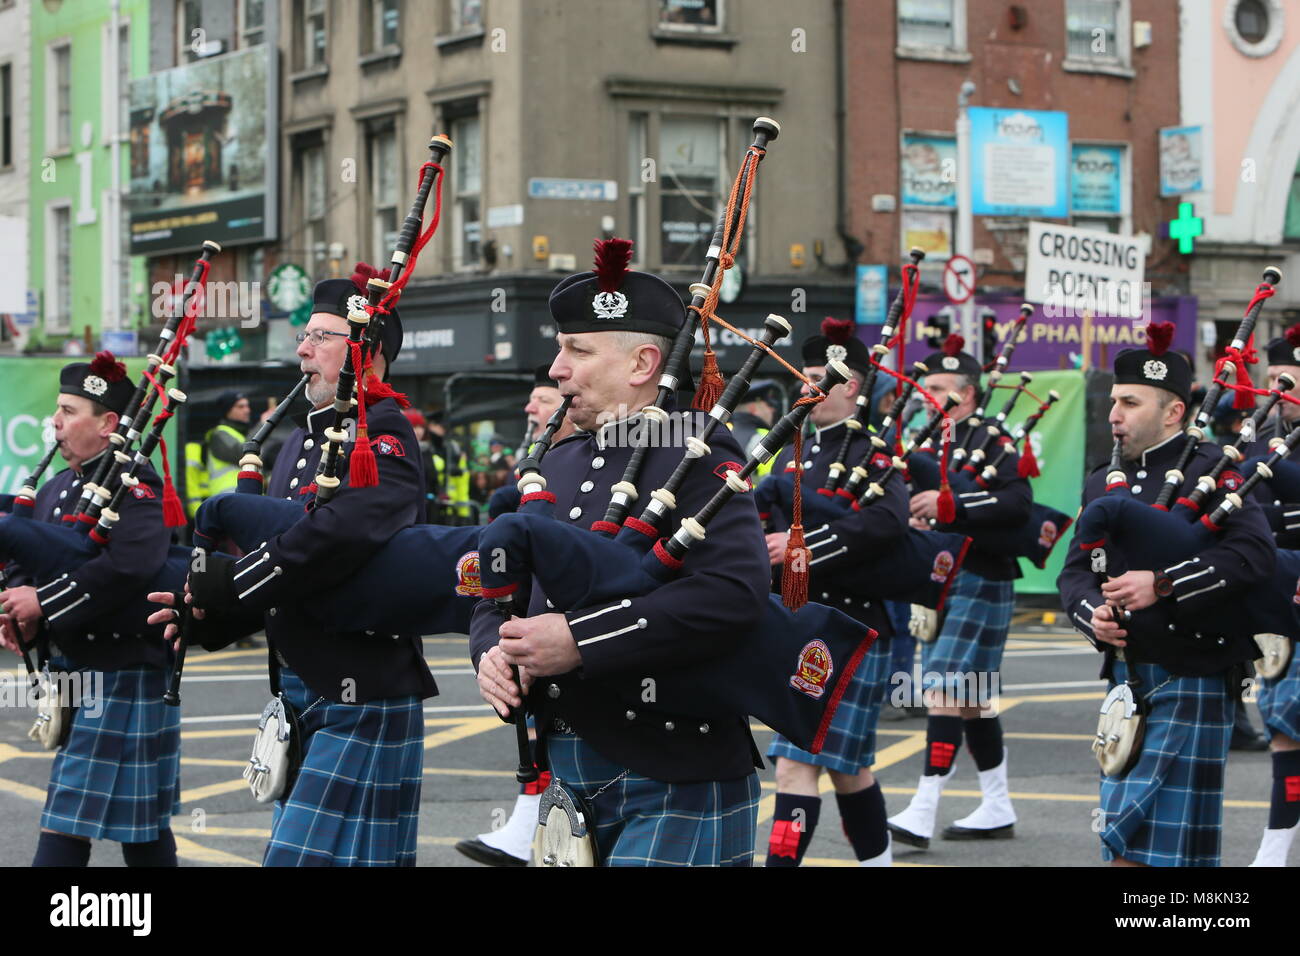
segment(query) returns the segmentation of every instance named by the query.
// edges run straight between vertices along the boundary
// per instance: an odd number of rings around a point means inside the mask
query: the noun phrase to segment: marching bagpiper
[[[170,536],[163,517],[163,483],[147,463],[136,471],[139,482],[122,499],[115,531],[100,553],[39,587],[19,569],[10,574],[11,585],[1,598],[0,633],[7,648],[18,651],[19,634],[24,643],[58,647],[47,663],[53,673],[81,678],[83,697],[64,727],[67,735],[54,758],[33,866],[87,866],[93,838],[120,841],[127,866],[175,866],[178,860],[169,818],[179,809],[180,713],[161,702],[169,663],[166,647],[145,634],[100,629],[95,622],[141,594],[167,558]],[[74,363],[63,367],[53,425],[58,448],[68,467],[38,490],[32,520],[67,525],[89,474],[112,452],[110,440],[135,390],[122,363],[103,351],[90,363]],[[61,693],[57,685],[45,692]]]
[[[1270,573],[1277,556],[1261,510],[1248,500],[1224,527],[1216,544],[1169,566],[1150,568],[1140,555],[1121,555],[1132,569],[1120,574],[1095,541],[1085,541],[1083,525],[1078,523],[1058,585],[1069,621],[1105,654],[1102,674],[1116,689],[1127,685],[1133,695],[1133,716],[1145,719],[1145,730],[1126,770],[1122,767],[1101,779],[1102,856],[1116,865],[1209,866],[1219,865],[1224,772],[1236,698],[1241,693],[1241,665],[1257,653],[1248,636],[1213,629],[1206,615],[1226,605],[1247,586]],[[1148,348],[1127,350],[1116,358],[1110,422],[1117,446],[1112,465],[1092,471],[1083,490],[1084,507],[1111,492],[1151,504],[1176,492],[1182,500],[1221,457],[1218,448],[1206,441],[1192,446],[1180,440],[1190,399],[1192,371],[1184,356],[1166,349],[1173,327],[1148,327]],[[1130,615],[1149,610],[1168,615],[1171,624],[1142,633],[1116,620],[1117,608]],[[1192,519],[1151,509],[1142,510],[1172,522]]]

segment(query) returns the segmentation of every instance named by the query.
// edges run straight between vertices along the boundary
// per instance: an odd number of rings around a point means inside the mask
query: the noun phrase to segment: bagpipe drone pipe
[[[525,492],[519,513],[503,515],[482,530],[480,553],[505,557],[482,564],[483,595],[508,607],[519,588],[531,580],[557,610],[573,610],[645,594],[673,580],[682,571],[692,545],[705,538],[709,522],[731,496],[749,491],[748,479],[759,465],[771,459],[799,429],[812,404],[805,401],[779,420],[762,439],[740,471],[728,470],[723,487],[693,516],[684,518],[670,539],[647,534],[647,515],[627,521],[614,538],[553,519],[554,497],[541,489]],[[874,631],[837,610],[808,603],[795,612],[784,606],[779,596],[769,593],[758,625],[714,659],[654,674],[657,705],[668,711],[706,718],[722,716],[754,716],[810,752],[818,752],[848,683],[876,635]],[[826,391],[848,377],[848,369],[832,362],[818,388]],[[700,452],[696,445],[686,455]]]

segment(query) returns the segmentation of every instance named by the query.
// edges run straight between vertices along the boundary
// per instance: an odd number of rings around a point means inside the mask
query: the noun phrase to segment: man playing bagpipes
[[[550,363],[534,368],[534,384],[524,409],[527,420],[528,434],[519,456],[523,458],[527,453],[527,445],[541,437],[552,414],[560,407],[562,400],[559,384],[550,377]],[[489,501],[488,513],[490,521],[502,514],[516,511],[519,507],[520,493],[517,484],[511,480],[494,491]],[[556,442],[573,433],[573,424],[566,418],[554,437]]]
[[[1277,556],[1261,510],[1248,500],[1227,519],[1213,544],[1170,564],[1142,557],[1140,544],[1172,536],[1159,521],[1193,523],[1196,519],[1181,512],[1199,477],[1208,474],[1221,457],[1218,447],[1182,433],[1191,393],[1192,370],[1181,354],[1166,350],[1174,329],[1166,323],[1153,323],[1147,330],[1148,348],[1123,351],[1116,359],[1110,423],[1117,443],[1111,466],[1093,470],[1084,486],[1082,515],[1057,584],[1070,622],[1105,654],[1102,673],[1116,691],[1127,687],[1143,727],[1127,763],[1102,776],[1100,791],[1104,822],[1101,856],[1117,865],[1210,866],[1219,865],[1224,770],[1243,663],[1258,653],[1248,635],[1214,627],[1211,616],[1270,573]],[[1142,508],[1137,518],[1152,517],[1152,528],[1122,528],[1133,535],[1129,553],[1118,554],[1087,525],[1088,505],[1111,494],[1168,507],[1175,491],[1179,501],[1173,512]],[[1138,628],[1143,611],[1159,615],[1157,626]],[[1221,484],[1211,492],[1211,503],[1223,500],[1228,488]]]
[[[418,523],[424,514],[425,480],[413,430],[384,379],[402,344],[402,326],[395,308],[384,316],[381,339],[365,384],[365,426],[378,477],[377,484],[358,488],[347,464],[358,455],[359,410],[355,403],[345,425],[341,489],[326,501],[314,501],[320,460],[329,440],[339,379],[348,350],[348,314],[364,307],[367,281],[376,271],[362,263],[350,279],[326,279],[314,288],[313,312],[297,347],[303,372],[312,375],[305,391],[313,409],[282,446],[266,494],[304,503],[302,519],[235,562],[214,553],[188,579],[196,612],[192,640],[212,651],[265,626],[272,683],[294,709],[302,729],[302,762],[296,778],[276,806],[263,865],[414,865],[424,739],[422,700],[438,693],[416,634],[335,631],[310,614],[313,597],[328,589],[348,587],[349,578],[397,532]],[[385,600],[383,594],[356,594],[357,602]]]
[[[820,752],[813,755],[776,733],[766,755],[776,760],[777,793],[767,859],[767,866],[798,866],[818,824],[821,804],[817,779],[824,768],[830,775],[843,828],[862,866],[889,866],[891,861],[884,796],[870,769],[875,757],[876,727],[888,680],[891,626],[882,601],[865,600],[856,584],[834,574],[819,573],[816,547],[809,565],[809,597],[838,609],[878,631],[880,635],[858,668]],[[809,415],[815,430],[803,445],[802,493],[806,501],[825,486],[830,467],[836,461],[857,463],[872,451],[871,437],[864,428],[853,431],[846,454],[841,455],[843,440],[855,418],[857,400],[871,367],[869,348],[853,334],[853,322],[827,318],[821,332],[802,342],[803,374],[813,380],[823,377],[828,360],[837,358],[852,370],[853,379],[832,389]],[[901,481],[888,481],[886,496],[860,512],[844,508],[842,516],[829,523],[830,547],[848,547],[846,559],[859,560],[888,551],[908,531],[907,493]],[[766,536],[771,565],[781,567],[787,550],[791,515],[774,511],[770,518],[778,530]],[[775,458],[770,482],[795,473],[791,447]],[[890,458],[877,452],[870,474],[877,478],[889,469]]]
[[[757,513],[748,495],[734,495],[720,509],[673,579],[646,594],[579,608],[551,607],[536,583],[516,593],[528,613],[504,622],[491,601],[481,602],[471,623],[471,650],[481,694],[504,717],[524,702],[509,669],[515,664],[554,777],[591,808],[601,860],[606,865],[749,865],[753,857],[759,791],[755,749],[745,718],[704,721],[657,707],[653,674],[705,660],[737,645],[761,621],[770,577]],[[599,521],[637,446],[645,451],[638,488],[659,489],[683,457],[683,420],[674,414],[647,445],[645,408],[655,401],[660,369],[687,314],[671,285],[654,275],[627,271],[631,243],[610,239],[597,250],[598,270],[567,277],[549,298],[560,350],[550,370],[564,395],[573,397],[568,415],[579,431],[551,448],[541,465],[548,496],[553,494],[556,519],[586,528]],[[677,492],[670,525],[700,509],[744,458],[727,429],[719,428]],[[704,414],[690,412],[684,421],[698,428]]]
[[[984,489],[954,494],[949,489],[914,492],[909,502],[913,527],[957,532],[973,538],[962,569],[947,597],[947,611],[936,639],[922,645],[922,675],[939,675],[940,683],[923,687],[928,713],[925,769],[909,807],[888,820],[894,840],[926,849],[932,836],[942,789],[951,781],[954,761],[964,738],[976,765],[983,800],[974,812],[944,829],[945,840],[1013,837],[1016,818],[1008,793],[1007,758],[1000,719],[982,697],[998,686],[1000,666],[1014,604],[1013,581],[1022,575],[1017,560],[980,546],[980,530],[1013,527],[1024,523],[1030,512],[1033,496],[1027,479],[1020,477],[1015,451],[1002,457],[996,474]],[[957,394],[962,401],[950,412],[953,423],[952,446],[979,447],[985,432],[969,420],[976,408],[982,369],[977,359],[962,350],[964,339],[952,334],[941,349],[922,360],[929,371],[921,383],[933,395]]]
[[[89,681],[70,718],[63,716],[65,736],[52,765],[34,866],[87,866],[93,838],[120,841],[127,866],[175,866],[178,860],[169,818],[179,808],[180,714],[161,702],[169,663],[166,646],[142,634],[98,629],[95,621],[141,594],[167,557],[171,534],[164,524],[163,483],[147,463],[136,471],[139,481],[123,499],[112,536],[99,554],[38,587],[20,568],[10,567],[10,587],[1,595],[0,640],[12,651],[35,642],[53,674],[75,674]],[[32,520],[59,525],[70,519],[84,485],[106,454],[134,390],[123,364],[104,351],[91,362],[64,366],[53,424],[59,450],[68,466],[37,492]],[[61,693],[58,687],[47,687],[46,693]]]

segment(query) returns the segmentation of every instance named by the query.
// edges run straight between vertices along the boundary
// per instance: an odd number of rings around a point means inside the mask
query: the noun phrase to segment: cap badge
[[[598,292],[593,301],[593,310],[597,318],[604,319],[613,319],[625,316],[629,305],[627,297],[621,292]]]
[[[1293,357],[1298,360],[1300,360],[1300,347],[1297,347],[1292,350]]]
[[[368,301],[367,297],[359,294],[354,294],[348,297],[346,305],[349,313],[356,311],[364,311]]]
[[[90,394],[98,397],[103,395],[107,391],[108,385],[106,380],[96,375],[88,375],[83,382],[83,389]]]
[[[945,356],[941,362],[943,369],[950,371],[956,371],[960,366],[960,361],[954,356]]]
[[[838,344],[832,344],[827,347],[826,354],[828,362],[843,362],[847,357],[847,349],[844,345]]]
[[[1148,360],[1143,367],[1143,374],[1145,378],[1157,381],[1163,381],[1166,377],[1168,373],[1168,369],[1165,363],[1157,360]]]

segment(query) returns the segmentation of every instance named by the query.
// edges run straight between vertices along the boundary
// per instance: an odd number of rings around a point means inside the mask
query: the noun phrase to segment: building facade
[[[0,4],[0,261],[8,263],[16,274],[26,278],[29,256],[27,223],[30,161],[28,150],[30,117],[23,104],[29,102],[30,32],[31,14],[29,4],[10,1]],[[28,285],[23,280],[0,291],[0,352],[20,352],[30,338],[36,318],[28,302]]]

